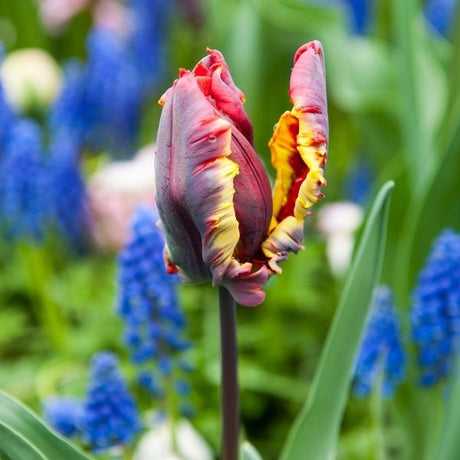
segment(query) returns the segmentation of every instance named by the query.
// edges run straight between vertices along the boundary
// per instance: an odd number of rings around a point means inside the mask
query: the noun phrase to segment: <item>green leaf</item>
[[[50,429],[33,413],[18,401],[0,390],[0,419],[3,429],[0,433],[0,452],[5,452],[9,449],[10,439],[14,442],[13,447],[18,449],[22,448],[26,449],[28,445],[35,450],[35,456],[15,456],[7,455],[12,460],[16,460],[42,458],[76,460],[88,460],[91,458],[86,455]],[[5,432],[5,438],[2,436]]]
[[[6,424],[0,422],[0,458],[3,458],[2,455],[6,456],[8,459],[15,460],[25,459],[32,460],[46,460],[46,457],[40,452],[22,436]]]
[[[384,251],[390,196],[394,184],[391,180],[383,186],[376,197],[368,218],[336,313],[334,317],[306,403],[290,431],[287,441],[281,456],[282,460],[325,460],[330,458],[334,451],[351,381],[355,358],[365,326],[374,286],[379,279]]]
[[[434,458],[445,460],[457,460],[459,455],[459,441],[458,441],[460,434],[460,354],[456,361],[456,366],[454,366],[450,381],[450,392],[448,402],[445,407],[445,411],[441,435],[438,441],[437,454]]]
[[[262,460],[261,456],[255,448],[248,441],[244,441],[241,446],[241,460]]]

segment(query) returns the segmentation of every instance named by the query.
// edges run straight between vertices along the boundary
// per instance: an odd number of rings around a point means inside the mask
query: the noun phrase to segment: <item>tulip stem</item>
[[[225,287],[219,286],[220,323],[221,335],[221,390],[222,412],[222,429],[221,460],[238,460],[239,442],[239,402],[238,379],[238,372],[237,368],[238,356],[236,329],[236,305],[232,296]]]

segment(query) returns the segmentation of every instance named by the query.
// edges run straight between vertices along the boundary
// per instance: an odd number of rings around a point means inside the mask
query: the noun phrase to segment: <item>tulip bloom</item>
[[[223,284],[238,302],[247,306],[259,305],[266,296],[261,289],[270,276],[281,271],[278,265],[291,252],[302,250],[304,220],[311,206],[322,197],[321,189],[326,183],[323,173],[327,155],[328,125],[323,52],[319,41],[304,44],[295,55],[289,91],[294,108],[282,115],[269,144],[277,174],[272,196],[268,176],[253,147],[252,126],[243,107],[244,95],[234,84],[223,56],[218,50],[208,50],[209,55],[201,60],[192,71],[181,70],[179,77],[159,101],[163,107],[158,131],[155,167],[158,209],[167,244],[165,251],[166,264],[171,273],[178,272],[187,280],[194,282],[211,279],[214,284]]]

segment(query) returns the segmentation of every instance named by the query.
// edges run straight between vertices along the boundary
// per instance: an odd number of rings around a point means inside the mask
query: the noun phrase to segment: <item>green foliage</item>
[[[35,460],[39,459],[64,458],[70,460],[89,460],[89,457],[51,430],[38,418],[34,414],[13,398],[5,393],[0,392],[0,453],[2,453],[12,460],[27,459]]]
[[[378,282],[383,259],[390,194],[395,184],[389,182],[383,186],[376,199],[369,216],[337,311],[334,318],[305,406],[290,433],[282,458],[286,460],[300,460],[306,458],[318,460],[328,460],[336,448],[336,444],[353,370],[354,362],[367,317],[374,286]]]
[[[331,139],[327,172],[326,203],[346,199],[344,189],[350,170],[364,159],[372,166],[372,194],[391,178],[396,182],[389,222],[382,277],[395,291],[405,333],[409,337],[407,313],[415,280],[434,237],[447,225],[459,231],[458,173],[460,169],[460,14],[450,41],[433,35],[426,26],[420,0],[382,0],[377,3],[373,23],[367,35],[355,36],[349,30],[343,8],[302,0],[204,0],[205,21],[201,28],[187,23],[183,14],[175,11],[167,51],[170,64],[158,96],[177,74],[177,67],[191,68],[204,55],[206,46],[220,49],[227,58],[236,84],[246,93],[246,107],[254,126],[256,148],[270,170],[267,142],[281,113],[290,107],[288,88],[294,50],[307,40],[318,39],[323,43],[326,58]],[[384,445],[390,459],[422,459],[428,450],[438,459],[456,459],[460,406],[458,378],[451,381],[448,405],[443,398],[443,389],[417,391],[412,374],[391,403],[379,401],[380,409],[376,412],[374,402],[348,398],[350,367],[366,313],[368,295],[377,276],[378,264],[369,261],[379,256],[376,246],[357,250],[354,267],[345,286],[328,269],[324,239],[317,229],[315,216],[309,220],[304,251],[282,264],[283,274],[269,281],[266,302],[258,308],[238,310],[242,420],[248,437],[265,459],[278,458],[291,424],[307,396],[307,403],[290,438],[290,449],[314,460],[335,449],[338,460],[377,460]],[[5,240],[0,241],[0,386],[38,411],[41,399],[54,394],[82,396],[87,382],[87,367],[91,354],[106,348],[117,352],[144,411],[151,410],[152,402],[134,383],[134,366],[128,362],[126,350],[121,341],[123,325],[114,312],[117,299],[115,255],[90,250],[85,254],[68,254],[50,234],[44,246],[14,246]],[[220,438],[218,321],[216,293],[207,285],[181,287],[181,300],[188,317],[194,371],[192,375],[193,400],[197,414],[193,423],[217,452]],[[0,1],[0,36],[6,52],[28,46],[42,47],[62,63],[67,57],[85,58],[85,38],[93,20],[90,9],[79,14],[56,36],[43,29],[36,0]],[[43,458],[45,451],[31,437],[30,430],[3,418],[0,409],[0,434],[2,455],[12,458]],[[160,109],[153,98],[146,101],[146,112],[142,120],[141,145],[154,140]],[[83,160],[87,173],[109,152]],[[259,458],[251,446],[244,445],[242,453],[243,460]],[[361,245],[376,239],[377,235],[364,232]],[[439,421],[439,429],[426,421],[429,413]],[[384,224],[371,219],[367,223],[374,228]],[[341,293],[340,307],[330,324]],[[34,419],[38,432],[45,428]]]

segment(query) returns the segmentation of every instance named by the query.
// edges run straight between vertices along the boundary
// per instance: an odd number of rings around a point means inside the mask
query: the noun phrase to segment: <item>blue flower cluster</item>
[[[164,38],[168,22],[169,10],[166,2],[159,0],[130,0],[126,6],[131,25],[129,33],[125,36],[114,31],[99,27],[92,30],[87,41],[88,62],[85,66],[74,62],[69,63],[65,71],[63,89],[51,112],[50,124],[54,130],[64,129],[73,133],[81,140],[83,144],[93,150],[105,150],[126,156],[131,153],[138,136],[142,106],[146,94],[155,89],[164,71]]]
[[[425,7],[425,14],[428,22],[437,32],[443,36],[448,36],[452,28],[455,17],[455,13],[457,6],[457,0],[428,0],[428,1]]]
[[[400,335],[399,324],[396,314],[393,297],[389,288],[385,286],[379,286],[374,290],[373,303],[370,318],[361,347],[355,369],[353,392],[356,396],[368,396],[378,375],[382,372],[382,392],[385,397],[391,397],[397,384],[401,382],[405,374],[406,358]]]
[[[410,317],[411,321],[413,339],[418,349],[418,362],[421,373],[420,382],[423,386],[431,386],[437,383],[447,376],[451,369],[453,360],[460,347],[460,235],[450,230],[445,230],[435,241],[425,266],[419,275],[418,284],[414,291],[412,308]]]
[[[0,226],[11,237],[41,239],[49,224],[54,225],[67,240],[70,246],[79,248],[83,244],[88,217],[84,183],[80,166],[80,154],[83,149],[106,150],[119,154],[130,155],[138,138],[142,105],[146,95],[155,88],[164,72],[164,39],[168,22],[170,6],[162,0],[129,0],[126,5],[130,28],[126,35],[118,34],[112,30],[97,28],[91,31],[87,41],[88,63],[69,62],[65,67],[63,87],[59,96],[49,111],[46,123],[49,132],[42,135],[40,127],[31,121],[20,119],[6,101],[0,83],[0,172],[5,181],[0,184]],[[44,146],[42,138],[49,139],[49,147]]]
[[[115,446],[126,445],[131,442],[135,435],[140,431],[141,423],[135,403],[118,368],[117,360],[111,353],[103,352],[94,356],[91,365],[90,382],[81,417],[81,428],[83,439],[93,451],[102,451]]]
[[[80,146],[69,136],[55,136],[48,152],[44,149],[42,131],[39,125],[33,121],[16,117],[11,119],[9,126],[3,124],[5,135],[0,150],[0,211],[0,225],[3,235],[13,239],[31,239],[37,241],[41,240],[46,229],[52,225],[56,226],[70,243],[81,241],[87,220],[85,189],[79,165]],[[8,105],[4,105],[5,110],[3,115],[9,111]]]
[[[349,20],[352,31],[357,34],[362,34],[366,33],[370,22],[373,4],[373,0],[342,0],[347,6],[349,13]]]
[[[62,132],[55,135],[50,146],[47,171],[48,177],[48,193],[51,212],[60,234],[64,235],[68,242],[79,246],[84,242],[86,229],[89,217],[87,205],[85,185],[80,166],[80,154],[81,148],[80,143],[75,137],[67,136]]]
[[[80,145],[70,131],[58,130],[50,132],[51,144],[49,149],[45,148],[42,128],[34,121],[19,117],[6,101],[0,83],[0,178],[0,226],[2,235],[14,239],[31,239],[37,241],[41,240],[46,229],[53,225],[59,228],[64,236],[71,244],[81,240],[87,220],[84,184],[79,165]]]
[[[43,404],[44,418],[50,425],[63,435],[67,437],[81,437],[93,452],[102,452],[113,447],[128,445],[141,429],[141,421],[134,401],[118,368],[118,362],[114,355],[108,352],[101,352],[94,356],[91,363],[90,380],[85,400],[81,401],[73,398],[53,397],[46,399]]]
[[[43,411],[45,420],[62,435],[70,438],[79,434],[83,410],[83,406],[80,400],[73,398],[67,398],[54,396],[47,399],[43,402]]]
[[[42,159],[42,145],[41,130],[37,124],[28,120],[19,120],[13,123],[5,141],[0,164],[0,177],[2,178],[0,188],[0,214],[2,218],[2,224],[5,228],[6,234],[14,238],[29,236],[35,239],[40,238],[43,223],[42,218],[46,211],[44,165]]]
[[[350,170],[346,178],[344,186],[344,194],[350,201],[363,206],[367,204],[370,200],[373,183],[373,171],[370,163],[363,158],[359,158],[355,165]]]
[[[184,339],[185,319],[179,306],[176,288],[178,281],[178,277],[167,274],[164,266],[163,255],[164,242],[161,234],[156,225],[158,218],[153,210],[144,206],[140,207],[133,218],[130,239],[119,256],[119,282],[120,290],[118,312],[126,324],[124,340],[131,352],[132,361],[139,366],[138,382],[152,395],[160,399],[166,398],[167,389],[176,387],[176,393],[185,398],[191,391],[185,377],[190,368],[182,355],[189,347],[189,342]],[[184,407],[188,404],[183,401]]]

